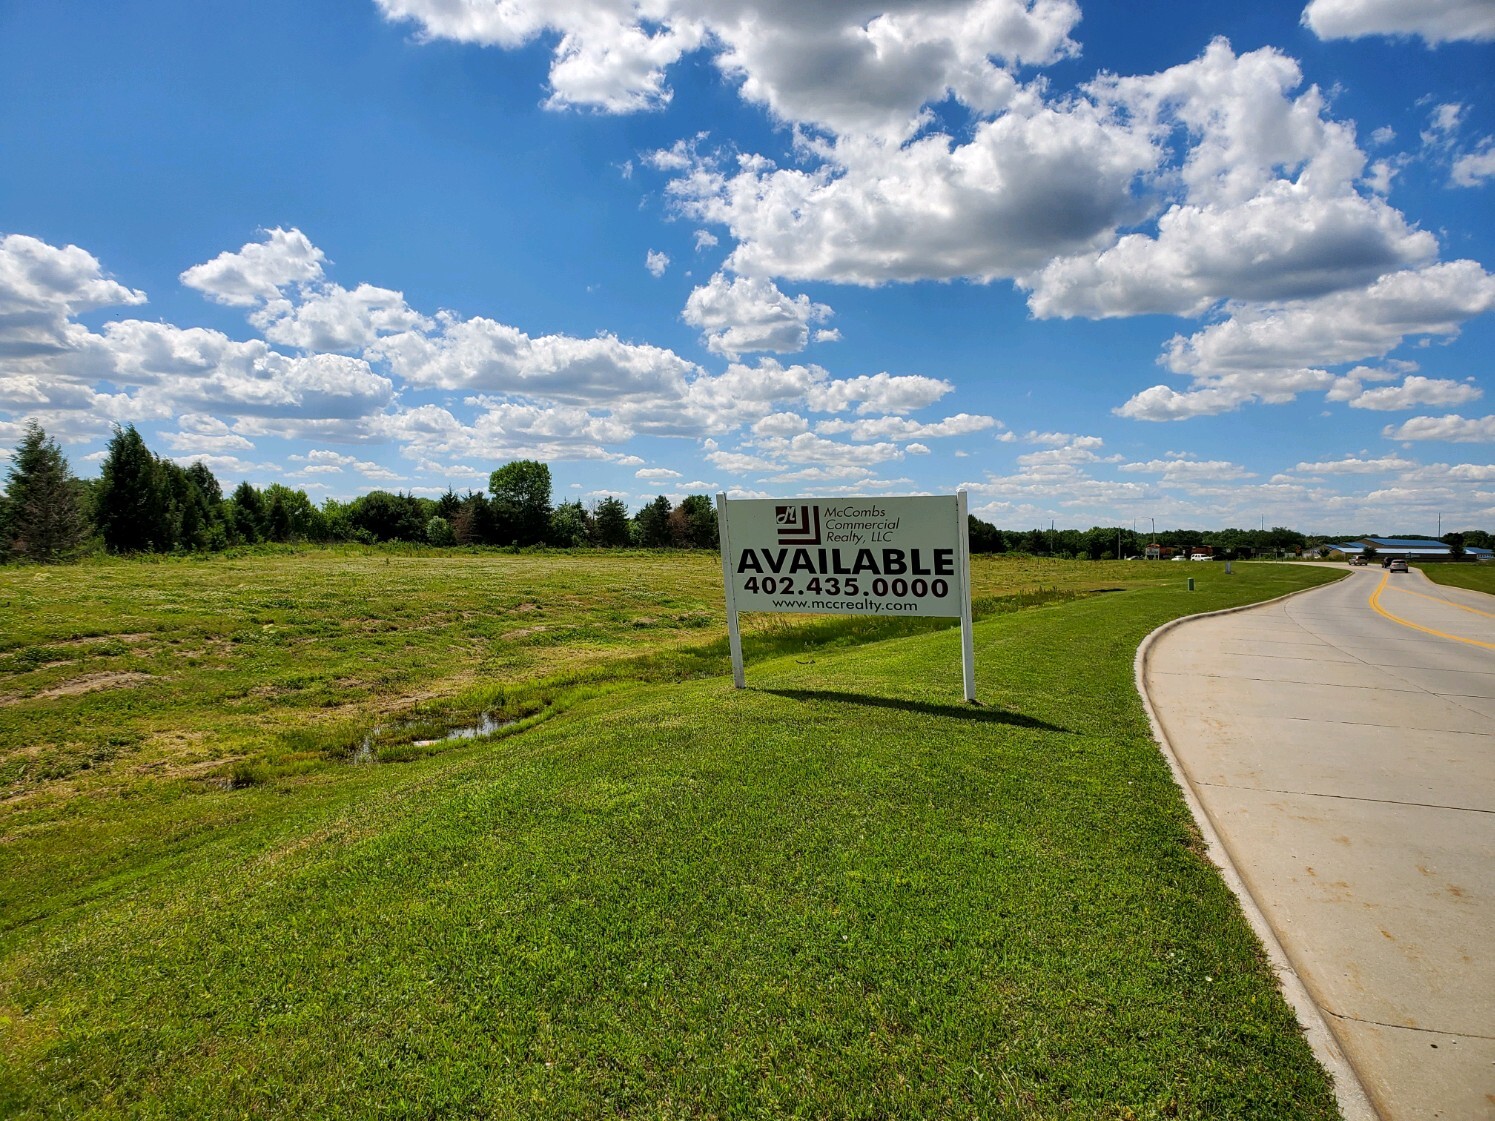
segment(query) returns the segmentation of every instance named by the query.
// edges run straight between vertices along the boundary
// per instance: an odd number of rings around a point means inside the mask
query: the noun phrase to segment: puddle
[[[437,738],[416,740],[413,746],[424,747],[450,741],[476,738],[490,734],[515,722],[511,719],[499,719],[490,714],[484,713],[477,724],[450,729],[443,735]]]
[[[484,712],[475,724],[453,727],[440,736],[411,741],[411,746],[423,748],[454,741],[473,739],[488,735],[517,721]],[[351,761],[356,764],[378,763],[378,748],[387,728],[377,724],[361,741],[350,757]],[[416,725],[412,722],[393,726],[388,730],[396,732]]]

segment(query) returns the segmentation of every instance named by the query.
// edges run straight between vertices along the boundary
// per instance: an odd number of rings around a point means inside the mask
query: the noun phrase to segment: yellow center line
[[[1491,618],[1495,618],[1495,613],[1485,611],[1469,606],[1464,605],[1442,597],[1430,595],[1399,586],[1394,586],[1392,590],[1416,596],[1436,602],[1465,611]]]
[[[1495,650],[1495,644],[1444,632],[1409,621],[1393,614],[1381,606],[1380,598],[1388,583],[1390,573],[1386,572],[1369,599],[1369,605],[1379,614],[1391,621],[1409,628],[1449,640]]]

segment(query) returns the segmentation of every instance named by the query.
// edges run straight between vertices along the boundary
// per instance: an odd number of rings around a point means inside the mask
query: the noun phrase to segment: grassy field
[[[1333,1100],[1226,889],[1206,861],[1131,687],[1136,642],[1166,618],[1271,596],[1338,575],[1295,565],[1189,566],[984,559],[976,571],[979,709],[961,705],[958,632],[926,623],[757,617],[748,642],[749,690],[729,688],[716,559],[675,555],[406,555],[356,551],[0,571],[0,755],[10,789],[0,813],[0,1108],[4,1116],[1334,1117]],[[416,746],[442,729],[495,709],[523,734]]]
[[[1438,583],[1479,591],[1495,595],[1495,565],[1489,564],[1428,564],[1418,566],[1428,577]]]

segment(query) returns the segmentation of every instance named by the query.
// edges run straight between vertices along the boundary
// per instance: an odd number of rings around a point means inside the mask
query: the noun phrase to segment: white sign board
[[[967,700],[974,700],[973,658],[971,652],[968,523],[965,493],[947,496],[734,500],[718,495],[718,513],[735,681],[742,688],[743,680],[737,613],[743,611],[952,617],[962,619]]]

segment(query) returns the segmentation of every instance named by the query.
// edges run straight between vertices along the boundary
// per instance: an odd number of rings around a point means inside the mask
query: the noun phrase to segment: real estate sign
[[[971,648],[968,526],[965,493],[945,496],[731,500],[718,494],[718,512],[734,676],[739,688],[744,682],[737,616],[740,611],[934,616],[961,618],[965,656],[966,698],[974,701],[974,678]]]

